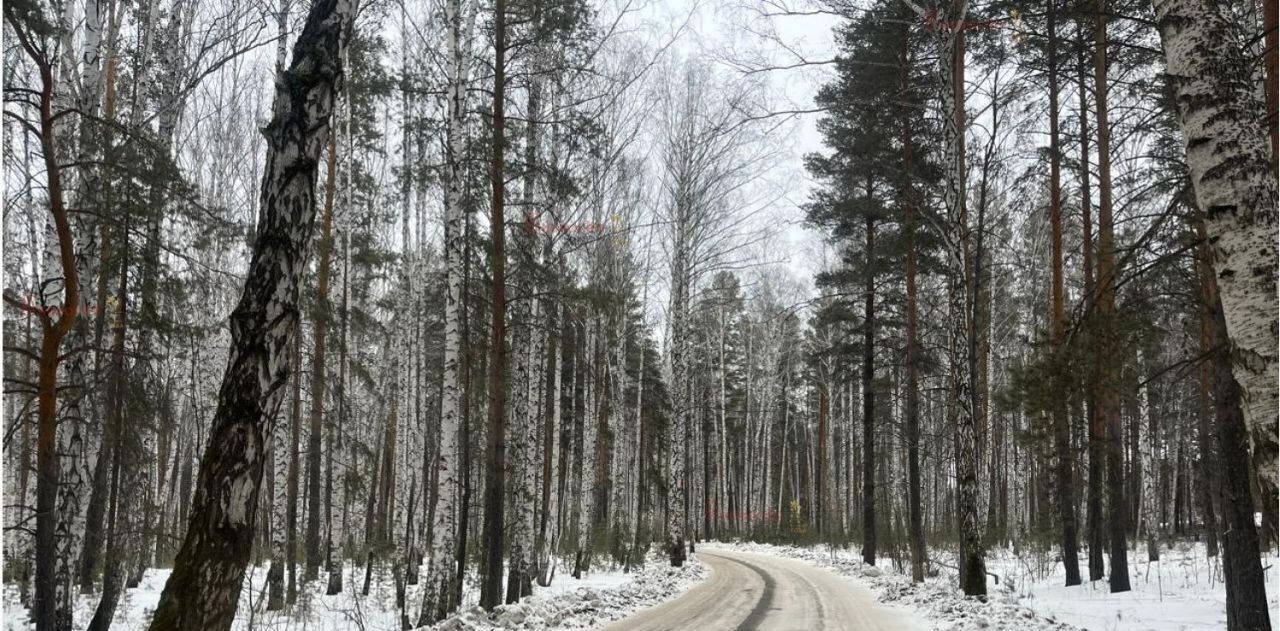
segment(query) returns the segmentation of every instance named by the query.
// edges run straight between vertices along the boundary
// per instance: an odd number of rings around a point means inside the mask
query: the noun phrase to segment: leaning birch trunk
[[[1277,483],[1277,349],[1280,345],[1276,325],[1277,267],[1277,183],[1269,149],[1264,104],[1258,97],[1252,62],[1237,45],[1230,26],[1218,5],[1200,0],[1152,0],[1167,61],[1166,72],[1176,90],[1179,122],[1187,150],[1187,164],[1204,220],[1232,352],[1232,373],[1240,387],[1255,467],[1265,487],[1264,494],[1274,499]]]
[[[150,626],[153,631],[186,629],[225,630],[231,627],[251,546],[259,489],[267,449],[273,438],[274,423],[288,382],[289,352],[297,327],[299,284],[311,242],[315,213],[315,191],[318,160],[329,135],[336,96],[343,79],[341,59],[355,22],[354,0],[319,0],[313,7],[296,45],[292,65],[277,83],[273,118],[264,130],[268,148],[261,195],[262,232],[255,246],[243,295],[231,317],[231,348],[207,447],[200,466],[199,480],[186,535]]]
[[[272,508],[271,561],[267,579],[268,587],[267,611],[282,610],[286,601],[285,584],[286,529],[289,525],[287,511],[288,499],[286,485],[289,476],[288,437],[284,432],[275,432],[272,439],[270,461],[273,469],[268,490]],[[281,78],[286,69],[287,59],[286,43],[288,30],[289,0],[278,0],[277,25],[276,75]],[[296,423],[296,419],[291,419],[291,423]]]

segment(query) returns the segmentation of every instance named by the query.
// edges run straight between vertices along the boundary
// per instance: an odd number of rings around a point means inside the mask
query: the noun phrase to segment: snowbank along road
[[[913,628],[905,614],[877,602],[870,590],[821,569],[788,559],[703,547],[697,550],[698,558],[712,569],[713,575],[678,599],[643,611],[607,627],[605,631],[668,631],[679,630],[702,631],[907,631]]]

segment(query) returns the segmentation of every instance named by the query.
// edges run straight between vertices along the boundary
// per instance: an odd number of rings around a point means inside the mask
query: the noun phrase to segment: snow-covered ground
[[[750,543],[714,543],[728,549],[798,559],[857,580],[873,589],[880,601],[906,608],[934,630],[953,631],[996,629],[1031,631],[1088,629],[1092,631],[1175,631],[1225,628],[1225,596],[1220,559],[1207,559],[1203,545],[1179,544],[1163,549],[1160,562],[1147,563],[1145,549],[1130,552],[1131,592],[1110,595],[1105,580],[1069,588],[1063,587],[1063,569],[1052,554],[995,550],[988,556],[988,570],[999,578],[991,581],[988,602],[965,598],[956,586],[954,571],[940,566],[940,574],[916,586],[885,558],[874,568],[863,564],[856,549],[809,548]],[[655,555],[641,571],[628,574],[614,568],[591,572],[580,581],[561,573],[549,588],[535,588],[535,594],[518,605],[500,607],[491,615],[477,607],[478,585],[468,584],[461,613],[435,628],[466,631],[518,629],[594,629],[679,595],[709,575],[707,568],[693,556],[683,569],[673,569]],[[306,585],[296,605],[281,612],[264,612],[266,567],[250,568],[233,629],[240,631],[275,628],[284,631],[400,631],[400,619],[389,574],[376,572],[370,596],[360,596],[364,568],[351,565],[344,581],[348,589],[335,597],[323,595],[326,577]],[[169,572],[152,569],[139,587],[124,593],[112,628],[121,631],[144,631]],[[28,631],[32,628],[11,584],[3,588],[4,631]],[[1280,606],[1277,555],[1266,555],[1269,601],[1273,612]],[[91,619],[97,596],[79,596],[75,626],[82,629]],[[418,586],[407,588],[408,616],[415,621],[421,599]],[[933,558],[949,565],[955,564],[952,555],[935,552]]]
[[[593,629],[678,595],[707,576],[707,569],[694,558],[681,569],[670,568],[663,558],[652,557],[642,570],[628,574],[618,569],[605,569],[589,573],[579,580],[560,573],[549,588],[535,587],[534,595],[519,604],[498,607],[491,616],[477,606],[478,586],[470,583],[464,593],[465,604],[458,615],[433,627],[442,630],[555,629]],[[323,575],[300,591],[298,603],[279,612],[265,612],[267,566],[250,567],[232,629],[236,631],[270,630],[291,631],[401,631],[400,611],[396,606],[391,577],[385,572],[375,574],[370,596],[362,596],[363,567],[348,567],[343,586],[349,588],[334,596],[323,595],[328,578]],[[138,588],[127,590],[121,599],[112,628],[116,631],[145,631],[170,570],[148,570]],[[33,628],[12,584],[3,586],[4,631],[29,631]],[[75,615],[77,630],[87,626],[98,600],[96,595],[78,597]],[[416,622],[421,600],[419,586],[409,586],[406,596],[409,621]]]
[[[1042,614],[1091,630],[1144,631],[1171,631],[1226,628],[1225,595],[1220,557],[1209,559],[1203,544],[1181,543],[1162,548],[1160,561],[1148,563],[1144,545],[1129,553],[1131,591],[1111,595],[1106,579],[1068,588],[1064,587],[1065,575],[1061,565],[1052,557],[1041,560],[1024,552],[1020,558],[1007,551],[999,551],[988,560],[988,569],[1000,576],[1022,603]],[[1267,572],[1268,603],[1274,612],[1280,602],[1276,580],[1277,556],[1272,551],[1263,557],[1263,566],[1272,568]],[[1086,559],[1081,555],[1081,571],[1087,574]]]
[[[731,549],[796,558],[859,580],[876,590],[881,601],[913,608],[937,630],[1007,629],[1021,631],[1088,629],[1092,631],[1174,631],[1225,628],[1225,589],[1222,582],[1220,559],[1208,560],[1202,545],[1181,545],[1163,550],[1161,562],[1147,564],[1145,550],[1130,552],[1131,592],[1110,595],[1105,580],[1065,589],[1062,566],[1052,557],[1023,552],[1020,556],[1005,550],[994,551],[988,560],[988,571],[997,575],[1000,583],[990,582],[987,603],[965,597],[957,586],[954,571],[942,567],[940,574],[916,586],[907,575],[895,572],[889,559],[884,559],[874,568],[862,563],[858,550],[834,550],[826,546],[811,548],[750,543],[723,543]],[[1263,561],[1268,566],[1268,594],[1272,611],[1277,609],[1276,558],[1273,553]],[[934,558],[953,565],[954,559],[936,552]]]

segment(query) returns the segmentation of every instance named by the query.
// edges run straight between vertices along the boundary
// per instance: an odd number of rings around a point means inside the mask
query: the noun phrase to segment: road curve
[[[700,546],[696,556],[713,571],[709,577],[677,599],[642,611],[606,627],[604,631],[753,631],[909,631],[913,628],[903,614],[876,602],[872,593],[864,587],[826,571],[795,560]]]

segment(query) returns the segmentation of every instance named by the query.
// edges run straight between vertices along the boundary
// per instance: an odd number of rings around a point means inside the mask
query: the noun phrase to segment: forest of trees
[[[1270,629],[1262,553],[1277,546],[1277,17],[1273,0],[1143,0],[763,2],[724,3],[773,57],[690,45],[694,21],[687,14],[665,27],[654,5],[608,0],[309,0],[6,0],[4,9],[4,582],[16,590],[38,631],[71,630],[77,597],[96,603],[89,629],[108,630],[123,594],[153,568],[172,569],[150,629],[230,629],[248,566],[268,566],[267,609],[288,609],[313,581],[329,593],[393,589],[405,630],[430,625],[458,612],[473,581],[486,610],[599,567],[637,568],[658,552],[678,567],[702,540],[743,539],[859,547],[866,563],[887,558],[916,581],[949,569],[966,595],[987,594],[986,554],[995,548],[1053,556],[1070,585],[1105,579],[1111,592],[1130,589],[1129,549],[1154,557],[1174,541],[1199,541],[1223,564],[1230,629]],[[811,189],[781,190],[789,129],[809,116],[822,143],[802,158]],[[834,34],[833,57],[816,59],[786,45],[784,19],[817,15]],[[812,242],[816,278],[798,274],[783,226],[790,207]],[[821,84],[813,101],[792,110],[776,77],[801,72]]]

